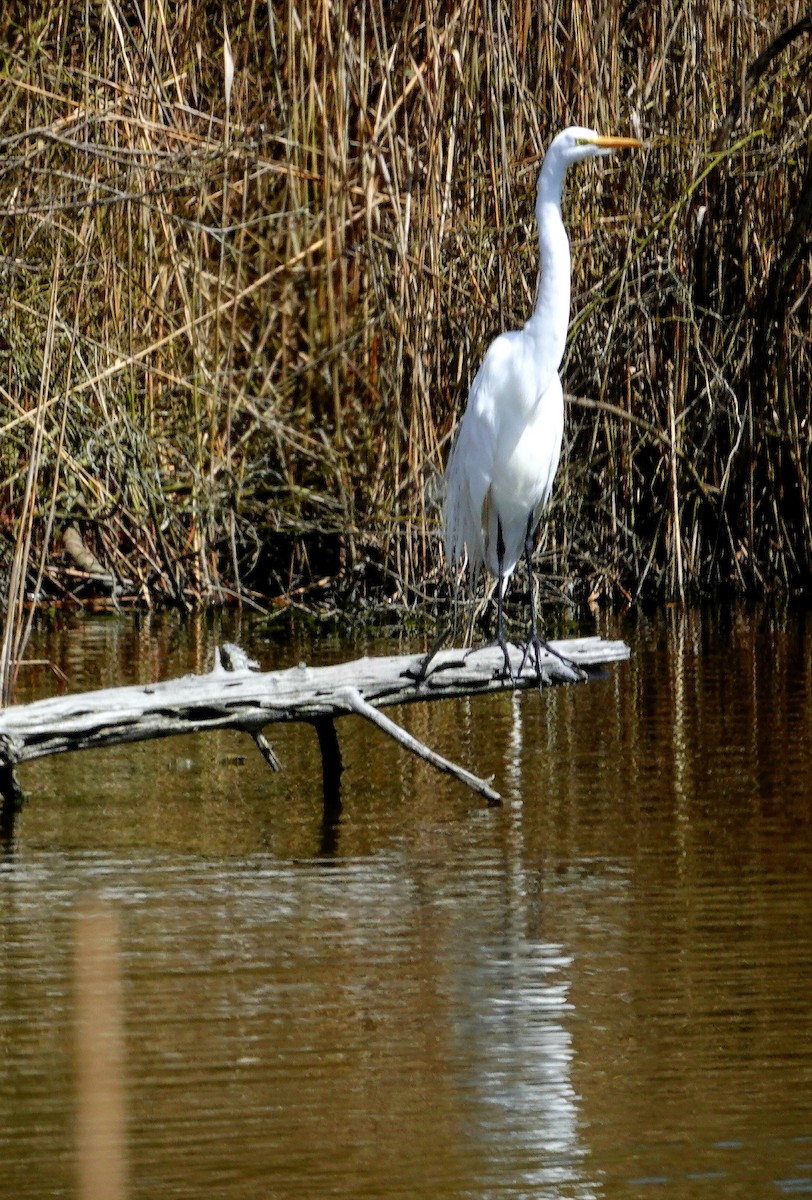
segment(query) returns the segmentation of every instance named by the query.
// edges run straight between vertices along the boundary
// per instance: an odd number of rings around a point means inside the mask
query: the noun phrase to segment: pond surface
[[[493,774],[505,803],[490,808],[453,780],[434,773],[358,718],[337,725],[346,766],[341,820],[324,826],[316,735],[304,725],[269,730],[285,771],[273,776],[247,737],[234,734],[179,739],[39,761],[19,772],[29,800],[0,852],[0,1196],[78,1196],[83,1086],[115,1051],[117,1018],[123,1054],[117,1095],[125,1127],[128,1197],[466,1197],[779,1197],[812,1191],[812,616],[751,609],[587,621],[578,632],[626,637],[633,659],[585,686],[387,710],[420,738],[484,777]],[[216,641],[238,640],[268,668],[420,648],[373,638],[364,643],[276,634],[260,620],[63,619],[38,630],[28,656],[57,662],[73,690],[208,670]],[[105,922],[113,1004],[112,1027],[99,1015],[98,1055],[78,1052],[77,1011],[89,987],[78,964],[90,913]],[[58,685],[46,667],[29,667],[20,698],[52,693]]]

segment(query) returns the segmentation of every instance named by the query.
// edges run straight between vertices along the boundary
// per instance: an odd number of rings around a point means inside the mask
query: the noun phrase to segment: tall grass
[[[721,586],[760,590],[809,584],[812,562],[810,515],[810,20],[794,0],[635,5],[607,3],[513,5],[500,0],[387,4],[382,0],[247,0],[222,6],[157,0],[25,4],[9,0],[0,16],[0,264],[4,301],[0,310],[0,549],[10,611],[38,593],[53,600],[84,595],[93,577],[63,550],[62,532],[77,528],[90,558],[117,578],[116,596],[179,604],[276,596],[298,603],[381,594],[408,605],[443,583],[437,524],[437,480],[468,385],[490,338],[527,318],[539,270],[532,204],[539,159],[555,130],[573,121],[651,139],[646,153],[570,174],[566,213],[573,240],[575,320],[564,372],[569,401],[566,447],[543,552],[556,585],[584,595],[677,597]]]

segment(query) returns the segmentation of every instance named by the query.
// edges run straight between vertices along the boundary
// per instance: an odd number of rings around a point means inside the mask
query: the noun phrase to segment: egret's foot
[[[533,657],[535,664],[536,673],[541,684],[542,675],[541,664],[541,651],[548,648],[544,642],[539,638],[537,630],[533,627],[530,631],[526,642],[523,649],[523,654],[519,670],[519,677],[523,673],[525,665],[532,652]]]
[[[513,670],[510,658],[510,644],[503,634],[498,634],[494,640],[482,646],[473,647],[466,652],[465,658],[474,653],[478,653],[498,647],[502,652],[504,660],[504,667],[501,673],[501,678],[509,678],[511,682],[515,684],[516,677]]]
[[[509,644],[503,634],[500,633],[497,637],[497,644],[503,652],[504,664],[503,678],[509,678],[511,683],[515,685],[515,678],[510,659],[509,648]]]
[[[537,629],[533,626],[529,631],[528,640],[524,645],[522,661],[519,671],[520,676],[532,652],[540,687],[542,683],[541,651],[545,651],[559,660],[564,666],[570,670],[580,679],[586,678],[585,672],[575,663],[561,654],[553,647],[539,636]]]
[[[452,631],[452,626],[448,625],[438,636],[421,662],[416,673],[411,676],[417,684],[424,682],[428,675],[428,667],[448,639]]]

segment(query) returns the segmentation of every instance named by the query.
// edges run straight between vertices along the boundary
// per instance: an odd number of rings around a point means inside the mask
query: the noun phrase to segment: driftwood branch
[[[453,775],[475,791],[494,801],[500,800],[499,794],[487,783],[458,765],[436,753],[391,720],[366,701],[354,687],[343,688],[342,697],[351,709],[394,738],[398,743],[438,769]]]
[[[334,733],[323,741],[333,719],[351,712],[359,713],[438,768],[449,771],[491,799],[499,798],[488,783],[445,760],[376,711],[384,706],[521,688],[534,688],[580,681],[603,664],[627,658],[630,650],[623,642],[605,642],[597,637],[550,643],[551,649],[542,654],[540,679],[529,660],[523,667],[521,647],[510,649],[514,680],[502,677],[503,655],[498,647],[471,651],[451,649],[438,652],[427,664],[424,656],[368,657],[344,664],[314,668],[302,664],[289,670],[261,673],[237,646],[220,647],[212,673],[151,684],[121,687],[46,699],[0,711],[0,788],[10,797],[16,765],[41,757],[71,751],[224,728],[240,730],[252,736],[270,765],[278,769],[278,761],[262,730],[274,722],[306,721],[320,730],[320,743],[331,746],[335,769],[340,773],[340,755]]]

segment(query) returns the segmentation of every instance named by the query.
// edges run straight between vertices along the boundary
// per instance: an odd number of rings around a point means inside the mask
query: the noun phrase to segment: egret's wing
[[[497,401],[513,334],[503,334],[492,343],[471,386],[468,401],[446,471],[446,491],[444,513],[444,539],[447,559],[453,565],[467,561],[474,576],[486,559],[486,544],[488,524],[488,499],[493,478],[495,457],[498,443]]]
[[[462,564],[467,560],[475,575],[484,560],[483,507],[489,488],[494,439],[489,433],[487,424],[477,419],[469,406],[463,417],[446,471],[446,490],[444,512],[444,540],[447,559],[452,564]]]

